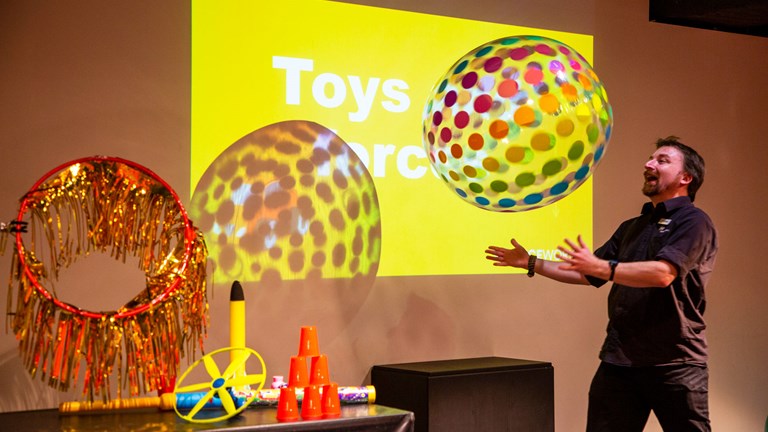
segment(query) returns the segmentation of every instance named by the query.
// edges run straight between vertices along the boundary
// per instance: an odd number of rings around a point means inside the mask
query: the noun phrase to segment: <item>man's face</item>
[[[684,157],[681,151],[674,147],[669,147],[665,146],[657,149],[649,159],[645,165],[644,178],[645,179],[642,190],[645,195],[651,198],[656,202],[660,202],[679,195],[687,195],[687,184],[690,183],[690,176],[684,170]]]

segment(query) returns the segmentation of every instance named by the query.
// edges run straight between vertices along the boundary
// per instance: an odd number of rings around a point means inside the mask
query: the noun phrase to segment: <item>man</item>
[[[651,201],[643,206],[641,215],[622,223],[610,239],[592,254],[580,236],[574,241],[568,239],[559,247],[561,262],[538,259],[512,238],[512,249],[490,245],[485,256],[497,266],[508,266],[528,269],[529,275],[539,274],[561,282],[599,286],[610,280],[613,284],[608,298],[609,320],[606,337],[600,353],[601,363],[590,386],[587,432],[606,431],[627,432],[642,431],[652,410],[665,431],[709,431],[707,345],[703,316],[706,304],[704,289],[712,271],[718,247],[715,227],[707,214],[692,204],[704,178],[704,161],[695,151],[673,137],[657,140],[656,150],[645,165],[643,192]]]

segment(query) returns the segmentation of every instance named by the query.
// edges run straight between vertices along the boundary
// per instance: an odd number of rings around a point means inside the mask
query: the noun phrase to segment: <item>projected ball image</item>
[[[542,207],[566,197],[589,178],[606,152],[614,118],[604,87],[589,63],[571,47],[552,39],[536,36],[516,36],[496,40],[479,46],[456,61],[436,84],[426,104],[423,117],[423,143],[433,168],[448,187],[463,200],[485,210],[505,212],[521,212]]]
[[[287,121],[270,125],[244,136],[221,153],[210,165],[195,188],[189,213],[205,236],[211,261],[218,275],[242,281],[278,282],[285,280],[335,278],[354,280],[375,277],[380,258],[381,240],[381,224],[378,200],[372,177],[358,157],[344,141],[327,128],[309,121]]]

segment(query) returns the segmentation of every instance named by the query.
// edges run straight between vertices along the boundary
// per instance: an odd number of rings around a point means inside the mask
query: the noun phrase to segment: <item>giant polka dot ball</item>
[[[381,220],[377,194],[371,175],[349,145],[331,130],[317,123],[303,120],[289,120],[265,126],[246,135],[225,149],[208,167],[195,188],[189,213],[205,237],[211,263],[218,273],[228,279],[274,287],[286,280],[305,280],[317,285],[333,278],[339,286],[359,286],[372,283],[378,269],[381,250]]]
[[[437,83],[426,104],[423,120],[423,134],[424,146],[434,170],[449,188],[462,199],[482,209],[504,212],[519,212],[543,207],[567,196],[587,180],[605,154],[612,129],[613,117],[604,87],[588,62],[570,46],[552,39],[536,36],[515,36],[500,39],[481,45],[459,59]]]

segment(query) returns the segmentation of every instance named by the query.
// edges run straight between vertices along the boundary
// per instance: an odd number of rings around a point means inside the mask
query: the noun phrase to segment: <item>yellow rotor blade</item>
[[[226,377],[234,376],[236,372],[242,368],[250,356],[250,355],[247,351],[243,351],[243,353],[239,355],[235,356],[237,360],[232,361],[228,366],[225,371],[221,376]]]
[[[222,403],[222,405],[228,414],[234,413],[237,409],[235,405],[231,395],[225,388],[218,389],[218,395]]]
[[[222,377],[219,369],[217,365],[211,356],[204,356],[202,358],[204,366],[210,377],[216,379]]]
[[[203,390],[210,390],[211,386],[210,381],[206,383],[192,384],[186,386],[180,387],[175,389],[175,393],[184,393],[197,392]]]
[[[225,385],[228,387],[241,387],[247,385],[253,385],[261,383],[265,381],[265,374],[254,374],[252,375],[238,376],[227,380]]]
[[[213,395],[217,390],[211,390],[203,397],[199,400],[186,416],[188,418],[193,418],[200,410],[204,408],[208,400],[210,400]]]

